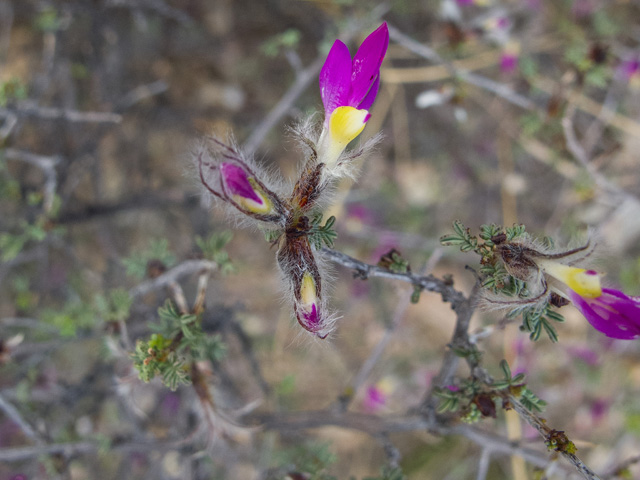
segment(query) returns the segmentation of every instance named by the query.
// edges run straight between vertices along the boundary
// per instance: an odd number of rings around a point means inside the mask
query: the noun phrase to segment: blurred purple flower
[[[387,399],[387,395],[382,389],[375,385],[368,387],[366,394],[363,404],[365,410],[370,413],[374,413],[378,411],[384,407]]]
[[[26,475],[22,474],[16,474],[11,477],[10,476],[10,480],[28,480],[28,478]]]
[[[500,69],[502,73],[508,74],[514,72],[518,65],[518,57],[516,54],[509,52],[504,52],[500,59]]]
[[[584,297],[571,290],[567,293],[573,303],[594,328],[609,337],[620,339],[634,339],[640,337],[640,298],[628,296],[619,290],[604,288],[601,295],[594,297]]]
[[[593,422],[597,424],[602,421],[607,414],[609,410],[609,401],[602,398],[598,398],[592,402],[590,411],[592,418]]]
[[[599,363],[599,357],[597,353],[588,347],[583,346],[581,347],[569,347],[567,350],[570,355],[582,361],[590,366],[597,366]]]
[[[325,126],[329,125],[329,118],[336,108],[343,106],[348,106],[360,109],[368,110],[374,102],[379,86],[381,65],[387,50],[389,40],[388,25],[384,23],[366,38],[361,45],[352,61],[348,48],[340,39],[335,41],[321,70],[319,78],[320,90],[325,110]]]
[[[634,60],[628,60],[624,61],[619,65],[618,70],[619,74],[623,79],[624,81],[629,82],[640,73],[640,61],[636,59]]]
[[[574,0],[571,9],[573,16],[577,18],[582,18],[587,17],[592,14],[596,10],[596,6],[594,0]]]
[[[457,0],[457,3],[462,6],[472,5],[474,2],[474,0]]]
[[[162,401],[161,406],[161,410],[164,415],[170,417],[174,416],[178,411],[180,407],[181,402],[180,395],[174,392],[170,392],[165,395]]]

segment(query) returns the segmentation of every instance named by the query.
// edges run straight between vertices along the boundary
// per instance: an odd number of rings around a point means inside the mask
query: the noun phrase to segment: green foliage
[[[147,273],[147,267],[150,261],[158,261],[166,268],[170,268],[175,262],[175,256],[170,252],[167,239],[152,240],[148,249],[134,253],[129,257],[122,260],[126,269],[127,275],[131,276],[139,280],[143,279]]]
[[[419,285],[414,285],[414,289],[411,295],[410,300],[412,304],[416,304],[419,302],[420,296],[423,290],[423,287]]]
[[[475,344],[470,344],[464,347],[451,346],[451,349],[458,357],[467,359],[470,363],[477,364],[479,363],[482,357],[482,353]]]
[[[395,273],[407,273],[409,270],[409,261],[405,259],[397,252],[393,251],[390,256],[392,261],[388,264],[387,268],[391,271]]]
[[[381,470],[380,476],[374,477],[367,477],[362,480],[406,480],[407,477],[403,474],[402,470],[398,467],[385,466]]]
[[[262,44],[261,47],[262,52],[269,57],[275,57],[279,55],[282,50],[289,50],[297,48],[301,39],[301,32],[294,28],[290,28],[279,34],[274,36]]]
[[[98,322],[98,318],[95,313],[93,306],[80,300],[76,299],[67,302],[61,309],[57,310],[49,309],[42,312],[42,320],[53,325],[59,329],[62,336],[71,337],[75,336],[78,330],[94,327]]]
[[[482,285],[485,288],[490,289],[495,292],[503,290],[507,282],[511,278],[508,274],[503,264],[501,263],[488,263],[481,265],[480,272],[483,278]]]
[[[488,225],[482,225],[479,236],[484,242],[486,246],[491,248],[495,245],[493,239],[496,236],[502,233],[502,227],[494,224]]]
[[[524,373],[520,373],[513,377],[509,366],[506,360],[503,359],[500,364],[502,370],[504,375],[504,380],[495,381],[491,386],[496,390],[500,390],[516,388],[516,389],[520,388],[524,386],[523,382],[525,377]]]
[[[314,216],[311,221],[311,229],[309,232],[309,241],[318,251],[325,245],[330,248],[334,246],[335,239],[337,238],[337,232],[333,229],[336,219],[333,215],[326,220],[325,225],[321,225],[323,216],[321,213]]]
[[[16,78],[12,78],[0,83],[0,107],[4,107],[11,102],[18,100],[23,100],[27,98],[27,89],[26,85]]]
[[[482,414],[478,407],[475,403],[470,403],[465,413],[461,417],[462,421],[469,424],[473,424],[479,422],[482,418]]]
[[[458,411],[461,405],[461,400],[463,400],[463,396],[457,390],[453,391],[448,388],[436,388],[434,391],[435,396],[437,396],[440,400],[437,410],[438,413],[453,412]]]
[[[523,387],[521,391],[520,401],[528,410],[542,412],[544,409],[547,403],[543,400],[538,397],[527,387]]]
[[[153,334],[148,342],[140,340],[136,343],[136,349],[132,356],[133,357],[134,367],[138,370],[140,379],[145,382],[148,382],[156,376],[161,376],[164,384],[174,392],[180,384],[189,384],[191,381],[189,374],[189,368],[184,358],[180,357],[176,352],[170,350],[171,344],[161,335]]]
[[[544,126],[544,120],[541,115],[536,112],[529,112],[524,114],[520,118],[520,125],[522,132],[526,136],[534,136],[541,131]]]
[[[538,306],[531,306],[524,308],[518,308],[511,311],[507,316],[511,318],[521,315],[523,322],[520,328],[523,331],[530,333],[530,340],[537,341],[540,337],[543,330],[553,342],[558,342],[558,336],[552,322],[564,322],[564,317],[559,313],[551,308],[554,308],[547,302],[542,307]]]
[[[176,310],[171,302],[167,301],[158,311],[159,317],[159,324],[154,324],[150,327],[156,331],[148,341],[139,340],[136,345],[136,350],[132,355],[134,366],[138,371],[141,380],[147,382],[157,376],[161,377],[164,384],[173,391],[181,384],[189,384],[191,380],[189,374],[190,365],[195,361],[208,360],[215,364],[221,360],[226,352],[226,347],[219,335],[208,335],[202,329],[200,321],[196,315],[190,314],[182,314]]]
[[[106,322],[117,322],[126,320],[129,316],[130,310],[132,303],[132,299],[126,290],[119,288],[109,292],[108,296],[100,295],[96,295],[94,302],[96,313]]]
[[[42,242],[48,235],[46,218],[40,217],[35,223],[31,224],[24,220],[20,221],[17,232],[13,233],[5,232],[0,234],[0,257],[4,262],[12,260],[19,255],[27,244],[31,242]],[[57,229],[54,234],[63,230]]]
[[[440,243],[445,246],[458,246],[462,252],[472,251],[477,249],[478,245],[478,241],[476,237],[471,235],[470,229],[465,227],[460,220],[456,220],[453,224],[454,233],[440,237]]]
[[[308,475],[309,480],[337,480],[337,478],[327,473],[326,469],[337,461],[336,455],[331,452],[328,444],[322,443],[308,443],[310,444],[299,445],[278,453],[276,456],[278,464],[282,466],[292,466],[294,471],[299,473]]]
[[[227,252],[224,249],[227,244],[232,240],[233,236],[232,232],[228,231],[223,231],[218,233],[214,233],[205,239],[199,236],[195,238],[196,245],[199,247],[206,259],[216,262],[218,266],[219,271],[224,274],[233,273],[235,268],[232,263]]]
[[[59,17],[58,12],[52,7],[43,8],[34,21],[34,27],[38,30],[45,32],[54,32],[60,29],[61,25],[61,21]]]
[[[512,241],[517,238],[522,236],[526,233],[526,229],[524,225],[520,224],[515,224],[511,227],[506,227],[505,232],[507,236],[507,241]]]
[[[602,37],[612,37],[618,35],[621,31],[620,23],[614,19],[607,13],[605,9],[597,9],[592,16],[592,22],[595,32]]]

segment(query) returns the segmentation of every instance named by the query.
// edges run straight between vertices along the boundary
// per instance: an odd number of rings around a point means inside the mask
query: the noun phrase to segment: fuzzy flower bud
[[[250,176],[249,172],[239,166],[229,163],[223,162],[220,166],[221,177],[224,191],[228,194],[229,198],[233,199],[240,208],[250,213],[263,215],[274,214],[273,202],[269,200],[268,196],[256,181],[254,177]]]
[[[292,290],[294,311],[298,323],[306,330],[322,339],[326,338],[333,328],[333,320],[327,315],[322,298],[321,276],[312,250],[307,238],[303,237],[282,239],[277,256],[279,265]]]
[[[201,182],[210,193],[230,204],[244,214],[257,220],[274,223],[283,224],[288,212],[288,208],[282,200],[261,181],[238,151],[216,139],[212,139],[212,151],[206,149],[198,155],[198,166]]]

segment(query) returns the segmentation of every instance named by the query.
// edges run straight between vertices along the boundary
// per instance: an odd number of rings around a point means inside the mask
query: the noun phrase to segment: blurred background
[[[307,429],[261,428],[243,417],[257,413],[327,410],[345,395],[352,399],[348,411],[402,418],[420,404],[438,371],[453,330],[455,315],[439,295],[423,292],[417,304],[410,304],[411,286],[384,279],[356,280],[346,268],[334,265],[329,305],[342,316],[332,340],[317,343],[301,334],[283,297],[273,249],[258,230],[236,228],[223,209],[208,203],[191,171],[194,150],[205,135],[233,135],[243,150],[286,181],[292,181],[303,156],[287,128],[311,115],[323,121],[316,76],[335,37],[346,40],[353,54],[362,39],[385,20],[391,25],[391,43],[382,70],[382,85],[363,139],[382,131],[385,136],[374,153],[363,161],[359,179],[341,184],[328,214],[336,216],[336,249],[373,265],[394,247],[415,271],[453,276],[456,288],[468,294],[476,279],[464,266],[477,266],[477,258],[438,243],[456,218],[475,231],[482,223],[525,224],[532,235],[553,237],[559,247],[581,243],[591,228],[600,243],[594,265],[607,274],[606,283],[640,295],[640,4],[631,0],[440,0],[376,2],[263,0],[0,0],[0,479],[232,479],[305,478],[381,478],[380,470],[394,455],[407,479],[543,479],[539,467],[502,453],[483,457],[481,447],[463,436],[437,436],[419,430],[393,434],[385,440],[337,425]],[[616,477],[617,467],[640,452],[640,348],[637,342],[612,341],[596,333],[577,312],[566,306],[557,344],[543,336],[535,343],[498,313],[476,312],[471,330],[479,334],[485,368],[498,377],[500,359],[507,358],[513,371],[527,373],[527,385],[548,403],[544,415],[551,427],[568,432],[586,464],[612,478],[640,478],[635,463]],[[169,294],[164,288],[135,289],[163,271],[210,257],[221,265],[209,279],[202,329],[225,345],[225,354],[205,367],[215,406],[202,407],[202,393],[185,384],[173,392],[158,380],[142,383],[130,359],[137,339],[147,339]],[[511,438],[548,456],[536,431],[499,413],[497,419],[485,419],[476,427]],[[176,277],[190,306],[198,290],[198,268]],[[353,392],[352,383],[383,338],[386,346]],[[568,478],[568,470],[551,468],[546,478]]]

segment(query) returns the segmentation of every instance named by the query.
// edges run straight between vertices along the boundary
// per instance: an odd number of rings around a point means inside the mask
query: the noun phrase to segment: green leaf
[[[461,221],[457,220],[453,222],[453,234],[445,235],[440,238],[440,243],[445,246],[459,246],[460,250],[464,252],[476,249],[478,242],[476,237],[471,235],[470,230],[464,226]]]
[[[323,226],[319,225],[322,221],[322,214],[318,214],[311,219],[311,228],[309,232],[309,240],[316,250],[320,250],[325,245],[330,248],[334,246],[335,239],[337,238],[337,232],[333,229],[336,219],[334,216],[328,218]]]

